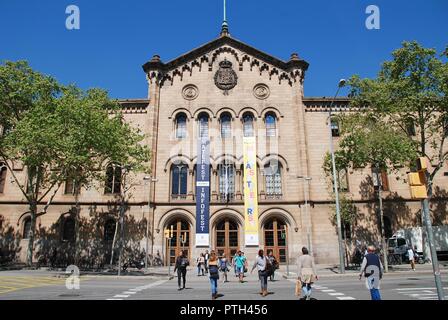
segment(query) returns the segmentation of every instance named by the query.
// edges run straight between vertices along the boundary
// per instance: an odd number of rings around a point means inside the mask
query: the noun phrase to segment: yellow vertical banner
[[[245,245],[254,246],[259,246],[258,221],[258,202],[257,179],[256,150],[256,137],[243,137],[243,149],[244,171],[244,193],[245,215]]]

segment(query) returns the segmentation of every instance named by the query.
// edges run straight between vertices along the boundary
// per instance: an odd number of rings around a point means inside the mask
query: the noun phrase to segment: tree
[[[362,108],[359,111],[339,116],[338,120],[341,132],[341,139],[339,142],[339,149],[335,152],[336,166],[338,171],[342,169],[350,168],[354,169],[369,166],[373,168],[377,175],[378,187],[379,211],[381,231],[381,241],[383,249],[384,261],[385,267],[387,272],[387,259],[386,244],[384,236],[384,227],[381,190],[382,191],[381,177],[378,173],[384,171],[397,171],[400,167],[408,166],[411,161],[417,157],[417,152],[416,143],[408,138],[403,132],[387,125],[383,120],[382,116],[367,108]],[[327,156],[325,164],[326,171],[330,172],[329,156]]]
[[[393,59],[383,64],[376,79],[361,79],[357,76],[352,77],[350,82],[351,88],[352,106],[362,108],[367,107],[380,119],[383,126],[399,132],[409,140],[409,144],[416,143],[417,152],[420,156],[425,157],[430,161],[429,172],[427,179],[428,202],[432,195],[434,179],[448,158],[448,150],[445,145],[448,132],[448,64],[445,60],[448,56],[448,48],[438,56],[436,49],[424,48],[414,40],[413,42],[404,42],[401,47],[392,53]]]
[[[143,160],[148,158],[149,152],[143,145],[139,144],[143,139],[142,135],[123,121],[117,102],[109,99],[104,91],[96,89],[83,92],[73,86],[65,87],[59,84],[52,78],[41,74],[31,69],[25,61],[7,62],[0,67],[0,126],[5,129],[0,139],[0,158],[4,161],[16,184],[28,202],[31,221],[31,228],[27,253],[27,264],[32,264],[36,222],[36,218],[46,213],[62,183],[69,179],[75,180],[75,191],[96,178],[101,178],[101,167],[107,159],[112,161],[133,159],[141,165]],[[25,184],[12,170],[14,163],[20,162],[26,169]],[[42,209],[38,210],[40,204],[47,200]],[[79,214],[79,202],[77,197],[77,214]]]

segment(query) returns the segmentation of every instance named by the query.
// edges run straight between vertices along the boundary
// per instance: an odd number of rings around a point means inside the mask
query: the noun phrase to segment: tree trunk
[[[117,219],[115,229],[113,240],[112,244],[111,253],[110,265],[113,265],[114,251],[117,235],[119,220],[120,219]]]
[[[35,202],[34,201],[29,205],[31,217],[30,225],[31,224],[30,228],[30,232],[28,236],[28,240],[27,257],[27,264],[30,268],[32,266],[33,262],[34,241],[35,237],[36,222],[37,210],[37,206]]]
[[[77,192],[76,185],[75,186],[75,240],[74,247],[75,245],[74,255],[74,259],[75,265],[79,267],[80,260],[81,260],[79,247],[80,245],[80,216],[80,208],[79,197],[79,193]]]

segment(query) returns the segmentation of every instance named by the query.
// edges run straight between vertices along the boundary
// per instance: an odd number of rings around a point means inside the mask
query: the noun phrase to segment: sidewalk
[[[360,267],[346,267],[344,275],[340,273],[338,265],[330,264],[317,264],[316,266],[317,272],[320,277],[349,276],[357,276],[360,272]],[[412,271],[410,264],[394,265],[389,265],[389,274],[398,273],[407,273],[411,274],[420,273],[433,273],[432,264],[416,264],[416,271]],[[289,275],[287,275],[287,269],[286,265],[281,265],[279,270],[277,272],[281,273],[284,278],[293,278],[297,277],[297,265],[289,265]],[[445,274],[448,273],[448,261],[440,261],[439,264],[440,271]]]

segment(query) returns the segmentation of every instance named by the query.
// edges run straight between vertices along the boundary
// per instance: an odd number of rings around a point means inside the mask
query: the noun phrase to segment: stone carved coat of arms
[[[230,90],[236,86],[237,84],[238,77],[236,73],[232,68],[232,62],[228,61],[225,59],[226,60],[220,62],[219,65],[220,69],[216,72],[215,77],[215,84],[219,89],[223,90],[225,95],[227,95],[229,90]]]

